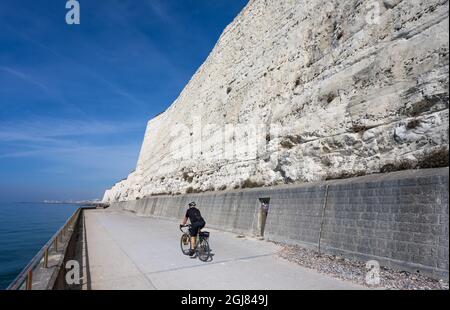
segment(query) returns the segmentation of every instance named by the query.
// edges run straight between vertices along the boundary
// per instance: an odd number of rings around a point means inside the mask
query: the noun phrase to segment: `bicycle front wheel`
[[[211,253],[208,241],[206,239],[202,239],[200,242],[200,244],[198,246],[198,257],[200,261],[207,262],[211,256],[210,251]]]
[[[180,244],[182,252],[184,255],[188,255],[190,254],[191,244],[191,240],[189,235],[187,234],[183,234],[180,241]]]

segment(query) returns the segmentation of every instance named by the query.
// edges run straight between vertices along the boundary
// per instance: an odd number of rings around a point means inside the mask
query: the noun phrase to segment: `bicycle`
[[[210,234],[209,232],[203,232],[199,231],[197,238],[196,246],[194,250],[196,255],[201,261],[206,262],[212,257],[211,252],[208,241]],[[181,250],[184,255],[189,255],[191,247],[191,237],[190,233],[183,230],[183,228],[190,228],[192,225],[180,225],[180,229],[183,234],[180,241]]]

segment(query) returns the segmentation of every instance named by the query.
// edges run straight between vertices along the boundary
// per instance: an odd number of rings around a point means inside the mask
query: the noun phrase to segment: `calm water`
[[[79,206],[73,205],[54,205],[38,203],[0,203],[0,289],[5,289],[11,282],[56,232],[66,221]]]

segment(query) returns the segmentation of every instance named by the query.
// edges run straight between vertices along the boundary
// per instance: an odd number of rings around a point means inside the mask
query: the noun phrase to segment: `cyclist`
[[[189,231],[191,238],[191,248],[189,254],[191,256],[195,255],[196,242],[196,238],[200,230],[205,227],[206,223],[202,216],[201,215],[200,211],[197,207],[196,209],[196,202],[192,202],[188,204],[189,208],[190,209],[188,209],[181,225],[185,226],[189,218],[191,225]]]

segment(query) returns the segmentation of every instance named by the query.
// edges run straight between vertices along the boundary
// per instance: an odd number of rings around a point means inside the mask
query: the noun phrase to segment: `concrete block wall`
[[[325,252],[343,253],[358,259],[377,259],[390,266],[398,266],[411,271],[421,271],[438,278],[444,277],[448,278],[449,263],[448,258],[449,245],[448,238],[448,169],[438,169],[421,176],[421,171],[383,176],[370,182],[351,182],[330,186],[327,206],[325,210],[321,244]]]
[[[133,212],[140,216],[152,216],[176,219],[182,218],[190,201],[196,201],[209,227],[247,235],[258,235],[260,198],[270,198],[270,208],[264,235],[268,240],[316,248],[320,247],[322,252],[337,254],[352,258],[364,260],[377,259],[381,264],[414,272],[418,271],[436,278],[448,278],[449,265],[448,261],[449,241],[448,189],[449,177],[448,168],[416,170],[373,175],[343,180],[266,188],[172,196],[149,197],[142,200],[113,203],[111,210],[119,209]]]
[[[299,243],[305,246],[311,246],[315,247],[318,245],[319,235],[322,219],[322,213],[325,200],[326,187],[322,184],[311,184],[302,186],[282,189],[273,191],[270,196],[271,198],[270,204],[271,208],[267,223],[265,235],[270,240],[288,243]]]

